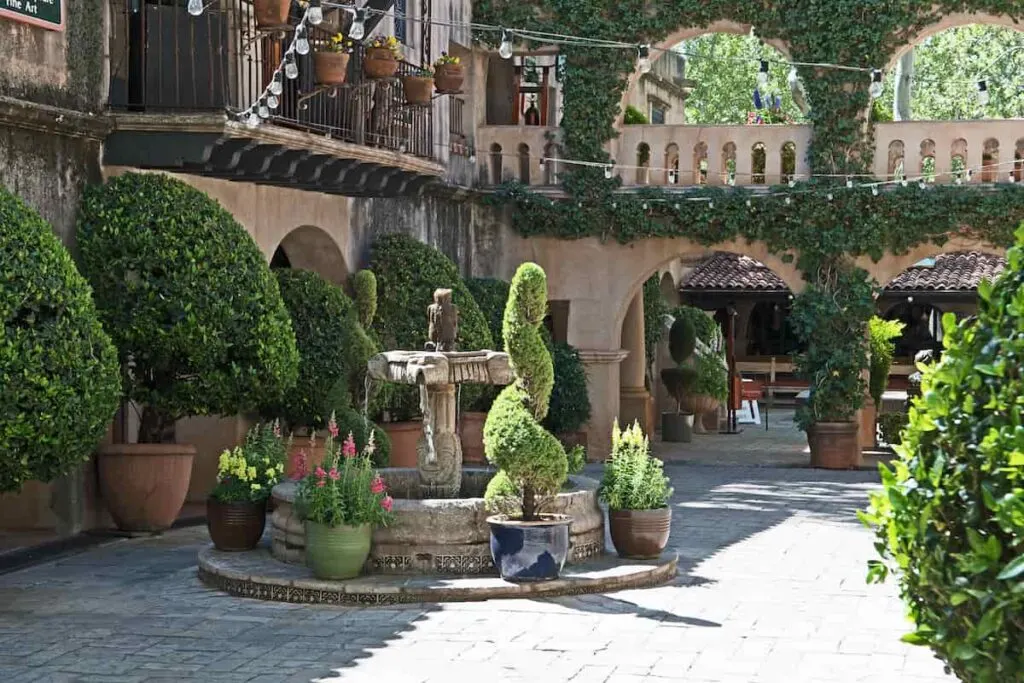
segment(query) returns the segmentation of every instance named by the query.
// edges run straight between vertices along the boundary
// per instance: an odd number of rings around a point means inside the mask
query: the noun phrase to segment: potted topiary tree
[[[539,330],[547,310],[546,276],[540,266],[526,262],[519,267],[512,281],[504,316],[503,335],[515,377],[513,383],[503,389],[495,401],[484,427],[484,438],[487,460],[500,470],[489,484],[486,495],[490,508],[501,512],[489,518],[492,558],[503,579],[517,581],[551,580],[558,577],[568,552],[570,516],[543,514],[548,497],[555,495],[567,478],[568,461],[564,448],[556,437],[542,427],[541,422],[547,415],[554,378],[552,361]]]
[[[617,552],[622,557],[638,559],[652,559],[660,556],[670,538],[671,510],[668,503],[673,491],[664,475],[662,461],[650,456],[648,440],[637,422],[623,433],[616,421],[613,427],[611,455],[604,468],[604,473],[598,494],[608,506],[610,533]]]
[[[1024,460],[1021,414],[1024,386],[1019,363],[1024,355],[1024,225],[1008,255],[1008,267],[994,285],[985,281],[979,287],[977,320],[958,323],[952,313],[943,315],[944,349],[942,360],[923,371],[922,394],[913,404],[895,463],[881,468],[883,490],[872,495],[871,506],[860,518],[875,529],[881,559],[869,562],[869,580],[884,580],[891,571],[897,574],[901,591],[917,630],[902,639],[930,647],[960,680],[974,683],[1024,681]]]
[[[688,365],[694,352],[696,343],[696,332],[692,321],[685,317],[679,317],[673,322],[669,335],[669,348],[671,356],[677,367],[663,369],[660,375],[667,392],[676,401],[677,409],[675,413],[662,413],[662,440],[666,442],[690,442],[692,438],[693,412],[684,413],[684,405],[689,387],[696,377],[697,371]]]
[[[0,185],[0,379],[0,493],[19,491],[27,480],[46,482],[68,474],[87,461],[107,430],[117,408],[120,386],[116,350],[101,326],[88,285],[49,225],[34,211]]]
[[[100,489],[117,526],[126,531],[162,530],[173,523],[187,495],[195,447],[175,442],[175,422],[193,415],[231,415],[254,409],[269,396],[278,395],[295,382],[298,362],[295,339],[277,284],[255,242],[227,211],[203,193],[167,175],[128,173],[85,191],[77,229],[83,269],[94,289],[99,315],[119,352],[125,398],[141,407],[137,443],[115,444],[101,449],[99,463]]]
[[[716,416],[721,403],[728,399],[728,365],[725,355],[724,340],[721,330],[716,322],[699,308],[684,305],[676,308],[670,314],[673,319],[685,317],[693,324],[696,335],[694,357],[691,363],[696,373],[686,392],[682,405],[683,413],[694,414],[693,429],[694,433],[706,433],[704,422],[705,417]]]
[[[863,426],[866,430],[870,447],[876,445],[876,428],[882,409],[882,398],[889,380],[889,375],[895,352],[894,340],[900,337],[905,326],[903,322],[886,320],[874,315],[869,321],[868,326],[870,359],[869,380],[869,393],[873,401],[864,407]]]

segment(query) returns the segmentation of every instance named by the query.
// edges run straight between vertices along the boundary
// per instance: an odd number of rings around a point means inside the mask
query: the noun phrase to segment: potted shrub
[[[502,387],[487,385],[482,388],[479,397],[471,403],[461,400],[459,429],[462,446],[464,464],[481,464],[486,462],[483,440],[483,428],[488,413]],[[503,348],[502,327],[505,306],[509,291],[509,282],[494,278],[470,278],[465,281],[467,288],[486,319],[495,348]]]
[[[879,421],[882,408],[882,397],[888,384],[889,376],[895,352],[894,340],[900,337],[905,326],[903,322],[886,320],[874,315],[868,322],[870,362],[869,373],[869,393],[872,399],[871,403],[864,406],[863,428],[867,431],[868,446],[872,447],[876,445],[876,425]]]
[[[616,420],[613,428],[611,456],[604,466],[604,474],[599,490],[600,499],[608,505],[610,535],[620,557],[639,559],[651,559],[659,557],[667,544],[670,535],[671,509],[668,504],[673,492],[660,460],[650,456],[648,440],[637,422],[622,433]]]
[[[283,476],[286,446],[281,437],[280,426],[276,423],[255,426],[249,430],[244,444],[222,452],[218,464],[217,483],[207,501],[207,524],[210,537],[217,549],[227,551],[244,551],[253,549],[261,539],[264,531],[268,500],[272,489]]]
[[[372,332],[381,350],[422,350],[427,339],[427,310],[436,288],[448,288],[453,290],[453,301],[459,310],[458,349],[464,351],[494,348],[487,321],[460,275],[455,264],[436,249],[409,236],[395,233],[379,237],[371,246],[370,268],[375,274],[380,294]],[[419,390],[414,386],[384,385],[372,413],[391,439],[391,467],[416,467],[416,444],[422,434]],[[461,405],[473,406],[484,392],[484,385],[464,385],[461,389]]]
[[[1007,259],[1009,265],[994,284],[984,280],[978,288],[977,320],[957,322],[953,313],[943,315],[944,348],[941,360],[923,371],[923,398],[915,399],[895,462],[881,468],[883,490],[872,495],[871,506],[860,518],[875,529],[879,559],[869,562],[869,580],[879,581],[894,572],[916,629],[902,640],[929,647],[961,682],[1020,681],[1024,676],[1024,589],[1024,455],[1020,412],[1024,386],[1019,363],[1024,354],[1024,311],[1020,305],[1024,284],[1024,231],[1022,227]]]
[[[692,438],[693,412],[684,412],[684,405],[689,389],[697,375],[697,370],[688,364],[694,352],[696,344],[696,333],[693,323],[686,317],[678,317],[672,324],[669,334],[669,346],[670,354],[677,367],[662,369],[660,375],[667,392],[676,402],[677,409],[675,413],[662,413],[662,441],[667,442],[690,442]]]
[[[363,60],[364,73],[371,78],[380,79],[393,77],[397,72],[401,55],[401,48],[397,39],[393,36],[378,36],[371,41],[365,49]]]
[[[685,317],[693,324],[696,335],[694,358],[691,362],[696,374],[682,404],[682,412],[694,415],[693,429],[694,433],[707,433],[704,424],[704,417],[711,413],[717,415],[720,406],[728,397],[728,365],[725,355],[725,344],[721,330],[717,323],[702,310],[692,306],[679,306],[671,312],[673,318]]]
[[[809,400],[797,411],[797,425],[806,432],[810,448],[812,466],[830,469],[848,469],[860,467],[861,453],[858,436],[859,426],[855,419],[867,396],[867,384],[862,377],[862,370],[868,367],[866,325],[874,310],[873,291],[863,271],[839,269],[824,283],[812,283],[794,302],[791,318],[796,336],[805,344],[806,350],[796,357],[796,374],[809,383]]]
[[[314,66],[316,82],[322,85],[340,85],[345,83],[347,76],[347,70],[353,43],[341,33],[336,33],[320,46],[314,54]]]
[[[102,329],[89,286],[49,224],[35,211],[0,185],[0,379],[0,488],[0,493],[19,491],[26,480],[49,481],[68,474],[86,462],[106,432],[117,407],[121,387],[115,347]]]
[[[446,52],[442,52],[441,56],[434,62],[435,86],[438,93],[445,94],[453,94],[460,93],[464,78],[464,68],[459,57],[450,55]]]
[[[101,449],[98,463],[101,493],[118,528],[129,531],[163,530],[173,524],[187,493],[195,448],[175,441],[175,422],[194,415],[233,415],[256,408],[263,397],[279,395],[296,380],[298,360],[294,334],[275,279],[251,236],[215,200],[186,184],[167,175],[127,173],[85,191],[77,229],[83,270],[93,287],[101,321],[113,340],[120,358],[124,398],[141,407],[137,443],[112,444]]]
[[[586,448],[587,443],[586,432],[580,430],[590,418],[591,412],[588,390],[586,372],[577,350],[569,344],[560,342],[550,344],[549,349],[553,359],[554,384],[551,396],[548,414],[542,423],[545,428],[557,435],[565,448],[570,449],[576,446]]]
[[[407,104],[421,106],[430,104],[434,87],[434,73],[431,67],[416,67],[409,74],[403,75],[401,79],[405,98]]]
[[[291,0],[253,0],[253,10],[257,27],[262,29],[273,28],[281,28],[289,26],[289,14],[291,6]]]
[[[546,417],[553,384],[553,365],[540,331],[547,307],[546,275],[538,265],[526,262],[519,267],[512,281],[504,316],[504,343],[516,376],[513,383],[503,389],[495,401],[485,423],[484,438],[487,460],[499,470],[488,486],[485,496],[491,510],[499,513],[488,518],[491,533],[490,544],[493,561],[503,579],[514,581],[535,581],[557,579],[568,554],[570,516],[543,513],[548,498],[557,494],[567,477],[568,461],[564,448],[555,436],[543,428],[540,422]]]
[[[360,574],[369,555],[373,531],[376,526],[386,526],[391,519],[392,499],[387,493],[385,484],[375,470],[372,461],[373,443],[372,438],[364,450],[358,452],[351,434],[340,447],[336,440],[339,433],[333,417],[330,421],[324,462],[300,481],[296,504],[305,525],[307,562],[317,578],[336,580],[353,578]]]

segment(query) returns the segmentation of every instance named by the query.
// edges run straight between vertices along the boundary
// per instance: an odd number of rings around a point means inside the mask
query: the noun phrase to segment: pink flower
[[[328,424],[328,430],[332,438],[337,438],[339,434],[339,430],[333,412]]]
[[[326,472],[321,466],[317,466],[315,473],[318,479],[323,480],[326,476]]]
[[[273,433],[276,438],[281,438],[282,435],[281,432],[279,420],[275,420],[273,424]]]
[[[349,433],[342,447],[343,455],[348,458],[354,457],[356,454],[356,447],[354,441],[353,433]]]
[[[292,477],[297,480],[305,477],[308,473],[308,463],[306,454],[304,450],[299,450],[293,458],[292,465],[293,473]]]
[[[337,480],[341,477],[336,467],[332,467],[326,475],[332,480]]]
[[[380,502],[381,507],[386,511],[390,512],[392,510],[393,502],[392,497],[388,495],[383,498]]]
[[[374,494],[378,494],[382,493],[386,491],[386,487],[382,478],[378,475],[373,479],[371,486],[371,492]]]
[[[326,482],[324,481],[326,480],[322,479],[317,482],[317,487],[324,487]]]

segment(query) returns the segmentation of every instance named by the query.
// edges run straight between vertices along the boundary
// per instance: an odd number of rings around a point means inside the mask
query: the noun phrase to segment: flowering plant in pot
[[[353,42],[339,32],[331,36],[320,44],[314,55],[314,65],[316,82],[322,85],[340,85],[346,82],[348,65],[353,46]]]
[[[638,422],[622,432],[616,420],[613,428],[611,457],[605,464],[603,479],[599,488],[599,497],[608,505],[610,533],[618,554],[623,557],[639,559],[651,559],[659,556],[667,544],[670,535],[671,509],[668,505],[673,491],[664,475],[662,462],[649,454],[649,442]]]
[[[222,452],[218,464],[217,483],[207,501],[207,524],[212,541],[219,550],[242,551],[253,549],[263,535],[268,499],[272,489],[283,476],[286,444],[282,438],[279,423],[257,425],[250,429],[243,445]]]
[[[377,36],[366,47],[363,60],[364,73],[369,77],[378,79],[393,77],[397,71],[402,54],[400,42],[393,36]]]
[[[393,500],[388,494],[385,484],[373,466],[372,458],[374,447],[372,434],[366,447],[359,453],[351,433],[340,446],[337,442],[339,432],[333,416],[329,422],[325,461],[301,480],[296,501],[297,508],[305,523],[307,561],[316,577],[322,579],[348,579],[359,575],[369,555],[374,526],[385,526],[391,521]]]
[[[426,105],[430,103],[434,86],[434,70],[428,66],[414,68],[410,73],[402,76],[403,91],[408,104],[415,105]]]
[[[568,475],[568,458],[560,441],[540,424],[548,412],[554,377],[552,359],[539,330],[547,310],[546,274],[537,264],[525,263],[519,267],[512,281],[503,321],[504,344],[515,373],[515,380],[500,393],[489,412],[484,429],[485,454],[489,462],[500,469],[488,486],[485,496],[491,509],[499,513],[489,518],[492,559],[503,579],[519,581],[551,580],[558,577],[568,553],[570,516],[543,514],[546,503],[557,494]]]
[[[443,51],[440,57],[433,63],[436,89],[438,93],[449,94],[461,92],[464,76],[464,68],[459,57],[451,55]]]

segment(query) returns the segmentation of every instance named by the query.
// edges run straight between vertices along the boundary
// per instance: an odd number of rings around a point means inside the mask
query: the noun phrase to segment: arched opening
[[[644,185],[649,183],[650,152],[651,154],[650,145],[643,141],[637,146],[636,179],[636,183]]]
[[[888,151],[888,169],[887,174],[889,180],[901,180],[905,178],[905,158],[904,143],[898,139],[890,143]]]
[[[271,268],[293,268],[314,271],[335,284],[344,285],[347,281],[350,273],[341,250],[332,236],[319,227],[306,225],[297,228],[286,234],[273,253],[270,263]]]
[[[786,183],[795,178],[796,172],[796,145],[792,142],[787,142],[782,145],[780,162],[781,170],[781,182]]]
[[[924,181],[928,182],[934,182],[936,175],[936,146],[934,140],[928,139],[921,142],[920,147],[920,157],[919,174]]]
[[[502,182],[503,170],[503,156],[501,144],[495,143],[491,145],[490,154],[491,182],[494,184],[499,184]]]
[[[723,145],[722,154],[721,176],[723,184],[732,185],[736,185],[736,160],[737,148],[735,143],[728,142]]]
[[[546,160],[544,166],[544,181],[545,185],[557,185],[559,181],[559,161],[561,157],[561,150],[560,146],[554,143],[548,143],[544,149],[544,155]]]
[[[1012,177],[1014,182],[1020,182],[1024,181],[1024,138],[1016,140],[1014,155],[1014,162],[1012,172]]]
[[[950,168],[954,181],[961,182],[968,179],[969,175],[967,168],[967,140],[960,138],[953,142],[951,146]]]
[[[670,185],[678,184],[679,180],[679,149],[678,145],[674,143],[670,143],[666,148],[665,155],[665,164],[664,168],[666,169],[664,183]]]
[[[694,174],[693,183],[696,185],[706,185],[708,182],[708,148],[707,143],[702,141],[695,145],[692,166]]]
[[[524,184],[529,185],[530,181],[531,168],[530,163],[530,151],[529,146],[525,143],[521,143],[518,147],[518,171],[519,181]]]
[[[753,144],[751,151],[751,166],[752,170],[751,179],[751,184],[766,184],[766,178],[767,158],[765,145],[760,142]]]
[[[993,137],[985,140],[983,148],[981,182],[997,182],[999,173],[999,141]]]

